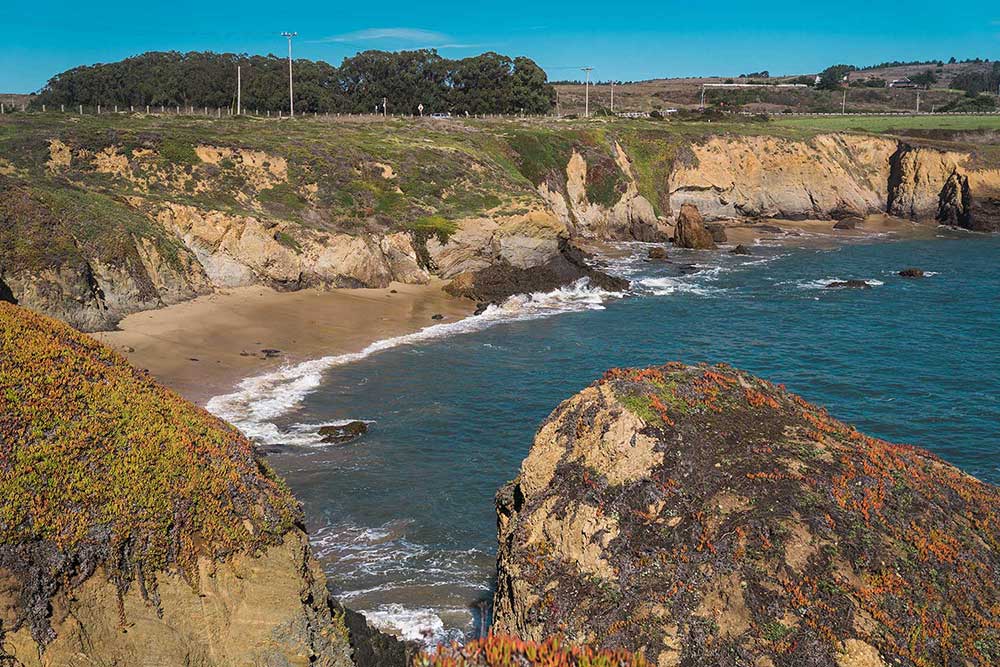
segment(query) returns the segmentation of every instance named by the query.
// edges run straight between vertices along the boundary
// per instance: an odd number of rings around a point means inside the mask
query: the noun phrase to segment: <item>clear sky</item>
[[[886,2],[881,0],[733,2],[729,0],[631,0],[627,2],[580,0],[504,0],[488,2],[446,0],[310,1],[245,0],[235,3],[218,0],[89,0],[5,0],[0,17],[5,32],[0,48],[0,92],[34,92],[53,74],[77,65],[112,61],[149,50],[201,50],[285,54],[285,41],[277,34],[284,30],[296,31],[295,56],[337,63],[358,50],[436,47],[446,57],[462,57],[488,50],[532,57],[555,79],[578,78],[580,65],[594,66],[594,79],[634,80],[667,76],[728,75],[767,69],[773,74],[811,73],[833,63],[870,64],[883,61],[980,57],[1000,60],[1000,0]]]

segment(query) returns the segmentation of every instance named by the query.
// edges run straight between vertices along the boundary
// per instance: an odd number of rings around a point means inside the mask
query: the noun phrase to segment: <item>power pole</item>
[[[590,73],[593,69],[593,67],[583,67],[580,69],[586,73],[585,84],[585,117],[589,117],[589,91]]]
[[[846,114],[846,104],[847,90],[846,87],[843,94],[842,109],[842,114]]]
[[[920,93],[921,92],[917,91],[916,98],[916,113],[919,114],[920,110]]]
[[[610,109],[612,116],[614,113],[614,81],[611,81],[611,98]]]
[[[383,118],[387,117],[387,98],[383,96],[383,103],[382,107],[383,111]]]
[[[700,107],[703,111],[705,107],[705,88],[704,84],[702,84],[701,91],[701,102]]]
[[[284,32],[280,34],[288,39],[288,56],[289,78],[290,117],[294,117],[294,102],[293,89],[292,66],[292,38],[297,36],[297,32]]]
[[[241,68],[238,64],[237,71],[237,95],[236,116],[241,115]]]

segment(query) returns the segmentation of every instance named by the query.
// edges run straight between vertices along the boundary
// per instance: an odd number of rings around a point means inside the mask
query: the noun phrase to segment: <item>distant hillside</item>
[[[551,108],[555,96],[543,70],[527,57],[512,58],[491,52],[459,60],[444,59],[434,49],[396,52],[366,51],[344,60],[339,68],[322,61],[298,60],[294,61],[295,107],[298,112],[336,112],[371,113],[387,99],[387,113],[417,114],[422,104],[425,113],[545,113]],[[242,70],[242,108],[276,113],[289,110],[287,60],[281,57],[209,52],[149,52],[117,62],[78,67],[54,76],[33,100],[34,107],[46,105],[125,106],[235,107],[237,92],[237,66]]]

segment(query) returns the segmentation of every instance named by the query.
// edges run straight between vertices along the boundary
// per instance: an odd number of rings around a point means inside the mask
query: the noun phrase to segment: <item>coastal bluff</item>
[[[657,667],[707,665],[880,667],[886,665],[996,665],[1000,658],[1000,492],[923,450],[870,438],[785,389],[730,367],[672,363],[648,369],[615,369],[559,406],[541,426],[517,477],[498,492],[498,581],[494,602],[494,632],[536,642],[557,635],[574,645],[635,652]]]
[[[328,596],[325,577],[310,550],[298,502],[256,454],[251,443],[235,429],[165,389],[114,352],[66,325],[4,302],[0,305],[0,664],[33,667],[180,665],[219,667],[242,665],[348,667],[354,665],[345,614]]]
[[[723,240],[689,239],[681,212],[696,208],[706,223],[782,220],[834,220],[878,214],[984,232],[1000,230],[1000,174],[996,153],[975,134],[931,138],[869,133],[792,130],[775,122],[602,121],[523,119],[515,122],[403,120],[374,124],[355,119],[300,119],[294,125],[249,119],[209,121],[141,114],[103,117],[46,117],[27,114],[1,118],[0,122],[0,298],[61,319],[84,331],[112,330],[124,316],[238,288],[262,285],[282,291],[429,283],[434,277],[451,282],[451,292],[493,304],[522,291],[550,291],[584,277],[608,290],[609,277],[581,263],[575,248],[608,242],[635,241],[708,247]]]

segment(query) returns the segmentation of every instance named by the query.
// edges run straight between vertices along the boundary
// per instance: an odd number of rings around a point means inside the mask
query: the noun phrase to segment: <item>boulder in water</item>
[[[321,427],[318,432],[321,437],[321,442],[328,443],[344,444],[352,441],[367,433],[368,429],[368,425],[363,421],[355,420],[339,425],[329,425]]]
[[[911,267],[902,270],[898,272],[898,275],[905,278],[921,278],[925,277],[925,273],[922,269]]]
[[[648,252],[648,258],[652,260],[664,260],[668,259],[668,254],[667,249],[661,246],[655,246],[657,247],[650,248]]]
[[[856,218],[846,218],[836,222],[833,227],[836,230],[854,230],[861,221]]]
[[[701,214],[696,206],[692,204],[683,204],[680,210],[674,232],[674,243],[677,247],[693,249],[715,249],[716,245],[711,233],[706,228]]]
[[[867,289],[871,287],[865,280],[850,279],[845,281],[833,281],[824,286],[827,288],[844,288],[863,289]]]
[[[739,244],[731,250],[729,254],[742,255],[752,255],[751,251],[743,244]]]

